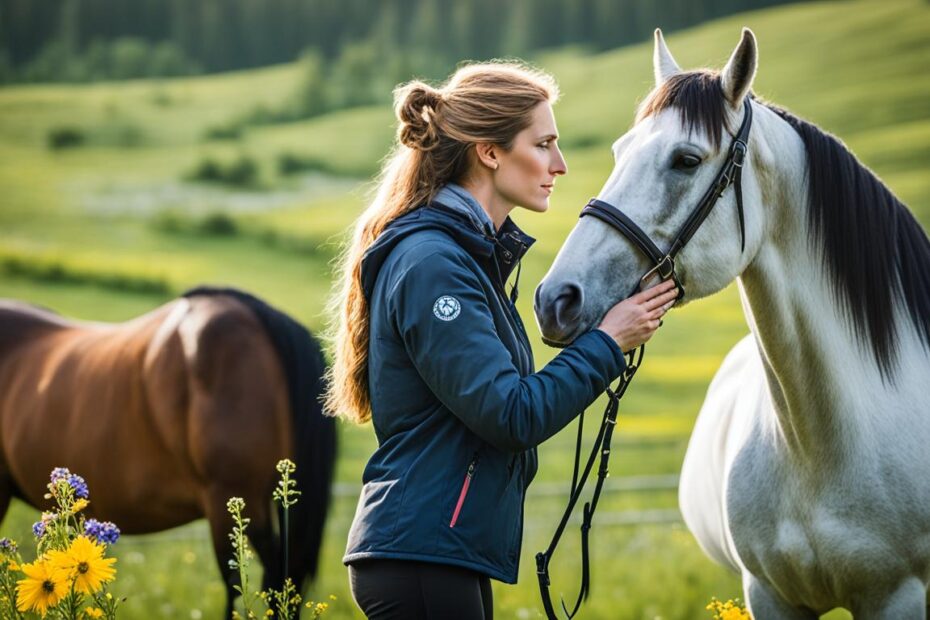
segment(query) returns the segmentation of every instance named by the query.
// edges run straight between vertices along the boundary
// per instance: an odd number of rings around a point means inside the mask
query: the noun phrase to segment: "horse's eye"
[[[692,170],[701,164],[701,159],[694,155],[684,154],[677,157],[674,163],[674,168],[682,170]]]

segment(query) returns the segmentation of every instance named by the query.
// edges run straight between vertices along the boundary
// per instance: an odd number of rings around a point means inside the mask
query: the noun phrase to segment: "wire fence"
[[[641,476],[611,477],[605,482],[602,493],[639,492],[649,492],[677,490],[679,475],[645,475]],[[552,482],[542,482],[531,485],[527,493],[528,498],[561,496],[568,497],[569,489],[567,484]],[[361,485],[352,483],[336,483],[333,487],[333,495],[337,498],[352,497],[357,499],[361,490]]]
[[[595,520],[598,527],[633,527],[645,525],[669,525],[683,522],[679,512],[675,509],[642,509],[597,513]],[[679,475],[645,475],[608,478],[601,494],[668,492],[677,491]],[[199,522],[164,532],[131,537],[134,544],[159,544],[200,540],[209,545],[209,534],[206,522]],[[527,494],[528,502],[537,499],[563,499],[567,502],[569,493],[568,484],[552,482],[541,482],[531,486]],[[333,496],[337,501],[356,500],[361,492],[361,485],[350,483],[335,483],[333,487]],[[537,518],[527,515],[526,529],[551,528],[553,524],[546,519]],[[346,528],[351,520],[351,515],[335,518],[335,524]],[[580,511],[568,523],[581,524]],[[334,519],[331,508],[330,519]]]

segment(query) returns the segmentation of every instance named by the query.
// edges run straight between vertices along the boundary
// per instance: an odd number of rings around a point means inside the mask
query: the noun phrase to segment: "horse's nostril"
[[[574,283],[566,283],[561,286],[553,303],[556,321],[559,326],[564,328],[574,323],[580,316],[583,303],[583,293],[581,287]]]

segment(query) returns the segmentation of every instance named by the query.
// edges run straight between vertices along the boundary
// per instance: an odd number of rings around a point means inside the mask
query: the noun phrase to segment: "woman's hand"
[[[636,294],[612,307],[606,314],[598,327],[612,337],[624,353],[634,349],[649,340],[659,326],[661,318],[673,304],[678,295],[678,290],[673,280],[667,280],[651,288]]]

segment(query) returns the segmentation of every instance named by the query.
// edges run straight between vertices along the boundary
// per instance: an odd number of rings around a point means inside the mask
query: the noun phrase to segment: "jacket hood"
[[[483,230],[475,219],[461,209],[435,201],[424,207],[418,208],[392,221],[363,255],[361,267],[361,281],[365,299],[370,299],[380,269],[391,252],[404,238],[423,230],[439,230],[448,234],[481,265],[490,272],[492,279],[499,279],[502,287],[513,269],[535,240],[526,234],[508,217],[494,236]],[[495,265],[498,273],[492,273]]]

